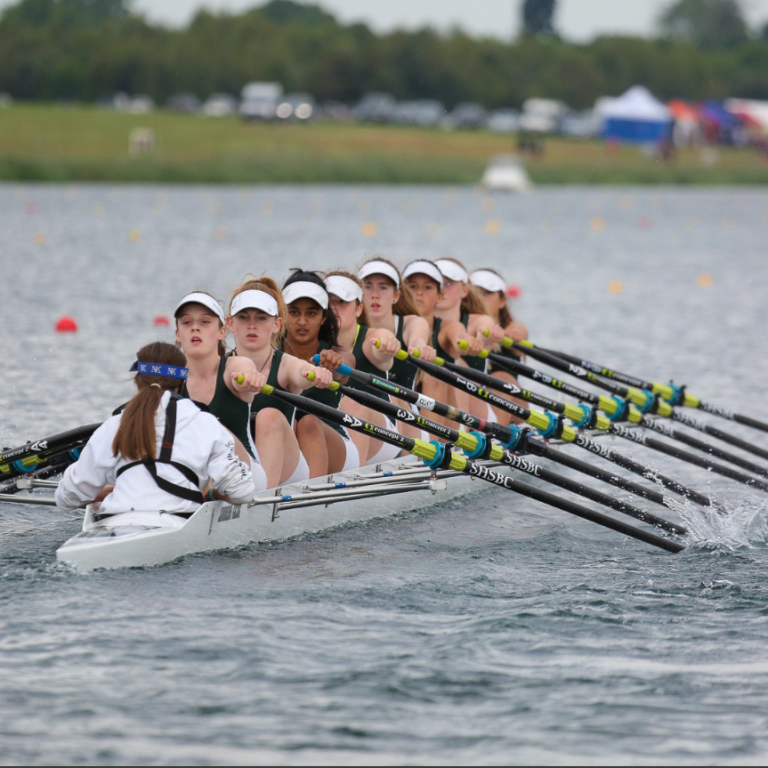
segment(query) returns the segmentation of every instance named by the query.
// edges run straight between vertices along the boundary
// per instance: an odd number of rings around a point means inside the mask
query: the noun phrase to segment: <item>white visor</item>
[[[336,296],[343,301],[348,302],[355,301],[362,302],[363,298],[363,292],[361,287],[353,280],[341,275],[333,275],[325,279],[325,284],[329,294]]]
[[[207,308],[217,316],[224,325],[226,321],[224,312],[219,302],[213,297],[201,292],[194,292],[185,296],[178,304],[174,312],[174,317],[179,317],[179,312],[185,305],[194,303],[199,304]]]
[[[246,290],[234,297],[231,304],[230,313],[233,317],[244,309],[254,309],[262,311],[266,314],[276,318],[279,314],[278,303],[272,296],[263,291],[255,290]]]
[[[507,289],[504,280],[497,274],[489,270],[477,270],[470,275],[470,279],[472,284],[489,292],[500,292],[504,293]]]
[[[283,293],[283,297],[286,304],[289,305],[301,298],[307,298],[313,300],[324,310],[328,310],[329,300],[327,291],[321,286],[315,283],[304,281],[297,281],[284,288]]]
[[[381,274],[391,279],[398,290],[400,287],[400,276],[394,267],[382,261],[375,260],[364,264],[358,273],[358,277],[363,280],[372,275]]]
[[[442,288],[444,280],[443,275],[434,263],[424,260],[419,260],[413,262],[406,267],[403,273],[403,279],[406,280],[411,276],[417,274],[422,274],[427,276],[434,280]]]
[[[455,282],[469,283],[469,275],[461,266],[452,261],[445,259],[435,260],[436,265],[445,278],[447,278]]]

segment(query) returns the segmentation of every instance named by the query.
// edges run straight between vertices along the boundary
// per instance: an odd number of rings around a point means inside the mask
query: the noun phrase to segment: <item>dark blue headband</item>
[[[165,364],[146,363],[137,361],[131,366],[130,371],[145,375],[174,378],[185,380],[188,378],[188,369],[183,367],[163,365]]]

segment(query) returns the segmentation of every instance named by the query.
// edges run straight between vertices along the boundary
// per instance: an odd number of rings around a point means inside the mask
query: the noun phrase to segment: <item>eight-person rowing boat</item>
[[[701,402],[681,389],[638,379],[536,347],[508,309],[503,276],[489,268],[470,272],[456,259],[415,260],[401,272],[393,262],[376,255],[354,273],[295,270],[281,288],[271,278],[246,278],[230,296],[226,309],[209,293],[194,290],[176,305],[176,346],[158,342],[142,347],[132,365],[137,392],[130,402],[102,425],[83,428],[0,454],[0,501],[53,504],[64,510],[86,509],[82,532],[61,546],[56,557],[85,570],[163,564],[184,555],[284,537],[442,502],[474,490],[471,479],[503,488],[671,552],[681,551],[685,528],[615,495],[615,487],[669,509],[669,494],[681,495],[690,503],[713,507],[711,499],[591,437],[610,432],[768,493],[768,469],[662,424],[670,418],[726,439],[716,428],[693,423],[678,412],[681,406],[695,407],[766,432],[768,425]],[[525,366],[526,354],[612,392],[612,398],[594,395]],[[573,457],[559,447],[574,444],[652,481],[645,486]],[[650,531],[539,487],[553,485],[653,527]],[[518,377],[525,376],[579,399],[580,404],[552,400],[521,388]],[[626,420],[703,451],[703,457],[618,424]],[[575,481],[551,468],[562,464],[613,487],[604,491]],[[732,435],[727,441],[766,459],[768,452]],[[56,489],[54,498],[17,493],[34,488]],[[519,482],[522,474],[534,477],[534,485]],[[47,479],[64,471],[60,482]]]

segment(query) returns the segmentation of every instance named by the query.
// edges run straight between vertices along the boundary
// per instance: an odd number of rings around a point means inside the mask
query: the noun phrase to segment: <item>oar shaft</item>
[[[647,417],[630,407],[630,420],[643,426],[712,456],[723,460],[764,477],[768,477],[768,468],[762,467],[730,452],[675,429],[659,420]],[[490,358],[499,365],[515,375],[523,376],[586,401],[591,405],[605,408],[606,404],[602,398],[574,387],[534,369],[498,355],[492,354]],[[680,421],[696,428],[702,428],[694,420],[683,417]],[[609,401],[609,405],[618,406],[614,401]],[[671,417],[675,418],[677,414],[673,409]]]
[[[348,376],[371,388],[388,393],[428,411],[437,413],[453,421],[497,439],[504,445],[511,445],[516,439],[511,429],[492,424],[465,412],[373,375],[343,366],[342,375]],[[590,463],[575,458],[546,444],[543,440],[534,438],[531,434],[526,434],[516,450],[517,453],[529,453],[549,460],[633,494],[639,497],[669,508],[675,508],[675,502],[655,489],[646,488],[625,477],[607,471]],[[637,467],[636,473],[642,475],[643,467],[627,459],[624,464],[614,457],[613,462],[623,466],[627,463]],[[706,496],[698,496],[692,500],[705,506],[710,506],[711,502]],[[686,490],[683,486],[675,486],[675,491],[684,495]],[[453,438],[441,435],[450,441],[455,442]],[[377,398],[374,407],[382,402]],[[650,477],[649,471],[643,476]]]
[[[61,433],[12,449],[8,449],[0,453],[0,472],[3,466],[11,462],[19,461],[56,448],[82,441],[86,441],[101,424],[93,424],[79,427],[69,431]]]
[[[686,535],[686,529],[648,512],[642,510],[626,502],[560,475],[548,469],[505,450],[496,445],[486,446],[487,458],[505,464],[511,468],[557,486],[563,489],[609,507],[621,513],[660,528],[676,535]],[[340,385],[339,389],[347,396],[366,406],[373,408],[401,422],[418,427],[432,434],[449,441],[471,455],[483,451],[477,436],[454,430],[356,389]]]
[[[549,350],[543,350],[529,342],[523,341],[520,347],[524,352],[532,354],[532,348],[554,355],[606,378],[621,382],[629,386],[649,390],[660,395],[667,400],[673,401],[676,395],[675,391],[671,386],[645,380],[611,369],[602,367],[589,361],[560,352]],[[768,423],[732,411],[717,405],[707,403],[685,392],[682,404],[687,407],[699,409],[714,415],[768,433]]]
[[[533,412],[469,381],[437,365],[423,361],[415,357],[410,357],[412,363],[439,379],[493,405],[525,421],[538,430],[546,430],[551,428],[551,417],[539,412]],[[587,438],[582,433],[565,424],[558,436],[567,442],[571,442],[628,470],[646,478],[652,478],[673,492],[684,496],[700,504],[709,505],[710,501],[700,494],[646,466],[640,464]]]
[[[685,547],[680,544],[653,533],[643,530],[537,488],[525,485],[513,478],[471,461],[463,456],[452,452],[445,457],[441,465],[541,502],[670,552],[681,552]],[[346,427],[351,430],[361,432],[398,447],[429,462],[440,460],[438,446],[419,440],[414,440],[356,418],[304,397],[277,390],[270,386],[264,386],[262,394],[272,395],[306,412]]]

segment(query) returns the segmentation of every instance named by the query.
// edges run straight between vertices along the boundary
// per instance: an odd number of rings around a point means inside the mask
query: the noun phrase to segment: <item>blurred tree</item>
[[[552,36],[556,34],[553,21],[556,5],[556,0],[524,0],[522,7],[523,25],[524,33],[533,36]]]
[[[768,41],[768,22],[763,26],[761,36],[764,41]]]
[[[734,47],[749,40],[749,29],[739,0],[677,0],[660,16],[659,27],[662,35],[669,38],[685,40],[706,47]]]
[[[290,0],[271,0],[260,9],[260,13],[265,17],[276,23],[289,24],[325,24],[329,22],[336,24],[335,18],[317,5],[308,5]]]

